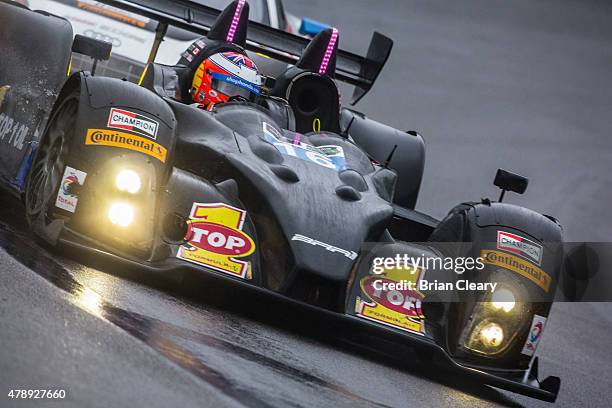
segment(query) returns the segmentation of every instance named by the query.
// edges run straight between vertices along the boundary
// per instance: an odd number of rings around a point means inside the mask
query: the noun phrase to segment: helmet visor
[[[217,73],[213,73],[212,77],[211,86],[213,89],[229,97],[237,96],[241,96],[245,98],[250,99],[260,94],[260,87],[250,82],[244,80],[238,77],[231,76]]]

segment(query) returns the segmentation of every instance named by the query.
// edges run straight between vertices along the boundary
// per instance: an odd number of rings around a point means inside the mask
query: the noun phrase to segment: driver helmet
[[[194,102],[205,105],[208,110],[218,103],[224,103],[235,97],[251,101],[260,95],[263,78],[260,74],[254,62],[246,55],[238,52],[220,52],[212,55],[201,62],[195,73],[190,91],[191,96]]]

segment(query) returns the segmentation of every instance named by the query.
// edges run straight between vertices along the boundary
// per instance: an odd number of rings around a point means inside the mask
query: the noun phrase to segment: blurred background
[[[612,241],[612,220],[609,209],[612,196],[612,46],[612,2],[569,0],[381,0],[376,2],[363,0],[284,0],[286,9],[297,15],[310,17],[337,26],[340,31],[340,46],[359,53],[365,53],[372,31],[377,30],[395,39],[394,49],[374,88],[356,107],[368,115],[403,130],[416,129],[425,137],[427,149],[426,167],[417,209],[440,218],[456,203],[486,196],[497,199],[498,191],[491,183],[498,167],[525,175],[530,181],[525,196],[507,195],[505,200],[557,217],[564,227],[567,241]]]

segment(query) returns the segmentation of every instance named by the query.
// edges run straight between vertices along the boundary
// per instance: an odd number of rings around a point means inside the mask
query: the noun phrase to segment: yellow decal
[[[143,153],[153,157],[165,164],[167,153],[167,149],[159,144],[154,142],[147,138],[137,136],[123,132],[113,131],[106,129],[88,129],[85,144],[95,146],[103,146],[118,147]]]
[[[142,84],[146,75],[149,65],[148,63],[144,68],[139,79],[138,84],[140,86],[142,86]]]
[[[532,281],[546,292],[549,291],[552,279],[551,276],[538,267],[533,264],[518,257],[496,250],[481,250],[481,256],[483,259],[483,263],[501,267],[521,275]]]
[[[111,18],[115,20],[121,21],[137,27],[143,28],[146,26],[146,22],[138,19],[119,11],[115,11],[110,9],[103,5],[100,6],[81,1],[77,1],[77,7]]]
[[[413,265],[412,269],[389,269],[381,275],[369,275],[361,279],[360,283],[361,291],[366,299],[357,298],[356,307],[356,314],[360,317],[375,321],[404,330],[419,334],[424,334],[424,316],[421,309],[421,302],[425,295],[417,290],[405,288],[400,290],[388,288],[390,284],[394,285],[400,283],[407,287],[411,283],[413,288],[422,277],[423,270]]]
[[[316,132],[320,132],[321,126],[321,122],[319,118],[315,118],[313,122],[313,131]]]
[[[1,107],[4,100],[6,94],[10,88],[10,86],[6,85],[1,87],[0,88],[0,107]]]
[[[242,231],[247,211],[222,203],[194,203],[190,215],[187,234],[185,238],[187,243],[180,247],[177,254],[178,258],[182,259],[242,278],[252,279],[251,263],[237,259],[251,255],[255,250],[255,244],[252,238]]]

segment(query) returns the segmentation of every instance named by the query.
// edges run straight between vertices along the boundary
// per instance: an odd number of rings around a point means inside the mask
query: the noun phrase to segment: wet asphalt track
[[[148,287],[138,282],[141,277],[109,264],[86,266],[40,247],[23,228],[22,216],[13,199],[0,199],[0,406],[92,406],[96,407],[245,406],[544,406],[548,404],[434,373],[412,356],[404,356],[402,365],[358,350],[321,333],[294,310],[204,282],[190,282],[187,289],[157,282]],[[608,133],[612,126],[612,82],[609,78],[612,5],[602,1],[555,0],[442,2],[438,1],[311,1],[308,7],[297,0],[285,0],[287,9],[338,25],[343,46],[362,52],[374,28],[395,38],[396,48],[375,89],[360,105],[367,114],[402,128],[415,128],[424,134],[428,147],[428,160],[419,208],[439,218],[457,201],[497,195],[490,183],[498,166],[530,176],[530,187],[524,197],[512,196],[508,200],[557,216],[566,227],[567,240],[610,241],[612,221],[606,214],[612,193],[612,144]],[[556,406],[609,406],[608,395],[612,385],[612,359],[609,354],[612,304],[556,304],[540,348],[542,374],[562,376],[562,389]],[[4,397],[10,388],[52,388],[66,388],[69,397],[64,403],[11,401]]]

